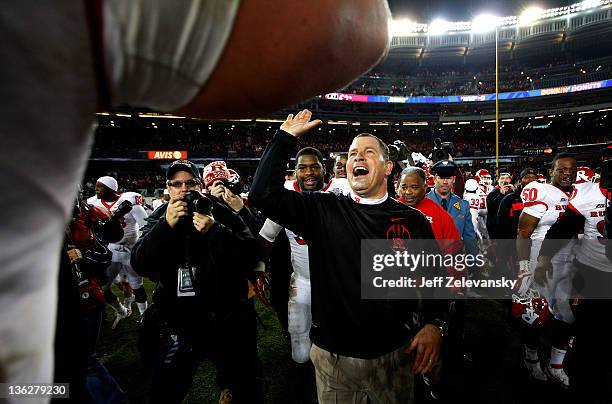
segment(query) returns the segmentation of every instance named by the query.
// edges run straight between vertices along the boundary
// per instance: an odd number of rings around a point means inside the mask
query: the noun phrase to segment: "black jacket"
[[[281,175],[297,145],[296,138],[280,130],[268,146],[258,167],[249,195],[250,201],[266,216],[285,227],[301,235],[308,244],[312,300],[312,320],[311,337],[313,342],[322,348],[342,355],[360,358],[373,358],[390,352],[409,342],[415,331],[411,324],[412,314],[418,311],[418,302],[413,300],[387,300],[361,299],[361,240],[368,239],[411,238],[420,239],[435,239],[428,220],[417,210],[406,206],[390,198],[377,205],[362,205],[347,196],[341,196],[330,193],[299,193],[284,189]],[[439,300],[422,301],[426,315],[425,321],[444,316],[444,306]]]
[[[171,320],[179,330],[201,326],[201,322],[213,319],[222,319],[247,300],[247,280],[256,263],[258,244],[246,226],[235,225],[233,229],[226,227],[217,220],[207,233],[203,235],[194,229],[190,220],[180,221],[174,229],[169,226],[165,220],[167,205],[163,205],[150,215],[139,239],[132,251],[131,264],[137,273],[158,282],[153,301],[163,308],[171,310]],[[185,266],[188,255],[191,266],[195,267],[193,283],[196,295],[177,297],[178,268]]]
[[[523,202],[521,198],[522,187],[514,191],[506,194],[499,205],[499,207],[496,215],[497,219],[497,226],[498,230],[496,236],[499,239],[516,239],[520,214],[523,209]],[[489,215],[494,215],[494,212],[489,211]]]
[[[508,194],[502,194],[500,189],[496,187],[486,196],[487,210],[488,208],[486,224],[487,230],[491,239],[495,239],[500,238],[498,232],[500,226],[497,220],[497,213],[502,200]]]

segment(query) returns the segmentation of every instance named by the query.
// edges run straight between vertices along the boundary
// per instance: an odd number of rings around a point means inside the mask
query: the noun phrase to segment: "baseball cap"
[[[536,175],[537,177],[537,173],[535,169],[528,167],[521,171],[520,176],[521,179],[526,176],[529,175]]]
[[[456,163],[450,160],[440,160],[433,165],[429,170],[432,173],[441,177],[451,177],[455,175],[458,169],[458,167]]]
[[[175,173],[180,171],[184,171],[189,173],[193,175],[197,179],[201,179],[201,177],[197,166],[193,162],[186,160],[176,160],[169,165],[166,172],[166,179],[170,180]]]
[[[110,176],[103,176],[99,178],[98,177],[97,182],[104,184],[106,186],[110,189],[116,192],[118,189],[118,184],[116,179]]]

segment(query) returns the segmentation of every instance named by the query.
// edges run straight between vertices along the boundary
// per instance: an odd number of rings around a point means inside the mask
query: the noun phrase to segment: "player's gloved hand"
[[[530,269],[530,264],[529,260],[520,260],[519,263],[519,271],[517,281],[518,281],[516,286],[514,292],[520,296],[526,296],[527,293],[531,288],[533,281],[533,274]]]
[[[548,278],[552,273],[553,268],[549,257],[543,256],[539,256],[537,265],[534,272],[534,280],[538,285],[543,286],[548,286]]]
[[[264,271],[257,271],[256,277],[253,283],[254,292],[258,299],[263,305],[267,306],[271,305],[265,294],[265,287],[267,283],[268,285],[268,280]]]
[[[116,211],[115,212],[114,216],[121,217],[122,217],[126,214],[132,210],[132,204],[129,200],[124,200],[118,207]]]

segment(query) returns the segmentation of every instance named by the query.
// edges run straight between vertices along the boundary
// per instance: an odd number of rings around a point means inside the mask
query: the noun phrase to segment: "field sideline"
[[[466,337],[468,348],[472,355],[473,362],[461,368],[451,368],[452,380],[447,389],[447,403],[519,403],[566,402],[568,394],[549,384],[535,384],[529,381],[521,370],[522,351],[517,334],[507,318],[507,302],[488,300],[473,300],[468,302],[468,320],[466,328]],[[115,314],[109,306],[98,346],[98,352],[104,363],[127,393],[131,403],[148,403],[147,395],[151,381],[150,373],[140,361],[137,345],[137,307],[133,304],[134,315],[120,323],[116,330],[109,329]],[[266,404],[289,404],[287,389],[291,357],[289,344],[282,338],[280,326],[272,309],[262,306],[257,301],[257,310],[266,328],[259,327],[258,346],[265,376]],[[210,362],[202,362],[185,403],[216,403],[219,395],[215,380],[215,370]],[[153,288],[152,282],[144,281],[150,296]],[[122,293],[115,291],[121,299]]]

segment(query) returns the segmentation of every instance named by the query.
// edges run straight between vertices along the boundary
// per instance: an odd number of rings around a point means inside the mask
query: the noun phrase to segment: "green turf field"
[[[98,346],[98,352],[102,360],[122,387],[128,394],[131,403],[146,403],[148,390],[151,382],[149,370],[142,365],[137,348],[137,306],[133,305],[134,314],[130,317],[121,321],[115,330],[111,330],[111,325],[114,318],[114,312],[108,305],[106,311],[107,316]],[[265,378],[266,397],[269,403],[286,403],[284,391],[287,387],[287,376],[291,359],[290,346],[282,337],[280,325],[273,310],[257,303],[257,310],[264,326],[259,325],[259,336],[258,340],[259,354],[262,361]],[[185,403],[217,403],[219,392],[215,382],[215,368],[210,362],[203,362],[198,371]],[[145,281],[145,286],[150,295],[153,288],[153,283]],[[122,293],[116,290],[114,291],[121,299]]]
[[[520,368],[522,351],[517,334],[508,319],[507,302],[491,300],[470,300],[468,304],[468,319],[466,327],[467,348],[472,354],[473,362],[447,366],[451,375],[446,391],[448,403],[527,403],[566,402],[567,394],[550,385],[540,385],[530,382]],[[137,313],[122,321],[116,330],[109,329],[115,314],[108,306],[98,351],[104,363],[127,393],[131,403],[146,403],[151,379],[149,372],[141,363],[136,345],[137,333]],[[282,337],[280,326],[272,309],[262,306],[257,301],[257,310],[265,327],[259,327],[259,354],[264,368],[266,402],[277,404],[290,403],[289,395],[290,347]],[[208,361],[200,366],[185,403],[216,403],[219,394],[215,381],[215,369]],[[146,288],[150,292],[153,286],[150,282],[146,282]],[[136,304],[132,309],[137,312]],[[121,292],[115,292],[121,297]]]

